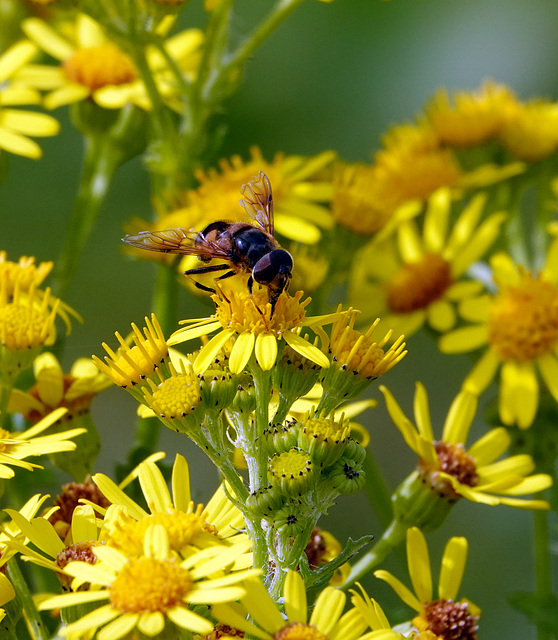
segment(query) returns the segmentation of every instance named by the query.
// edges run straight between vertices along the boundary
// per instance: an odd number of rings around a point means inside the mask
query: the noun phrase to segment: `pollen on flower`
[[[406,353],[402,335],[396,341],[385,353],[383,348],[391,336],[391,331],[379,342],[374,342],[371,337],[379,322],[378,318],[364,335],[353,328],[357,312],[350,309],[346,315],[333,325],[331,335],[330,350],[336,362],[338,367],[351,371],[363,379],[374,379],[385,373],[401,360]]]
[[[50,292],[48,288],[40,301],[36,300],[33,287],[28,293],[22,293],[17,286],[13,293],[13,298],[11,302],[7,302],[7,293],[3,285],[0,299],[0,344],[11,350],[22,350],[53,343],[55,336],[54,322],[59,304],[59,300],[54,301],[50,310]]]
[[[488,324],[490,344],[501,359],[529,362],[551,351],[558,340],[558,288],[553,284],[525,272],[517,285],[507,287],[492,302]]]
[[[192,589],[193,581],[188,571],[182,568],[177,562],[146,557],[131,559],[117,575],[110,589],[109,599],[112,606],[119,611],[130,613],[155,612],[165,613],[182,602],[182,600]]]
[[[155,413],[169,419],[188,415],[199,405],[201,400],[199,383],[196,377],[185,375],[174,375],[162,382],[157,386],[149,400],[149,404]]]
[[[272,311],[267,288],[263,287],[255,287],[251,297],[246,286],[233,289],[222,289],[222,295],[215,294],[213,298],[216,304],[216,317],[224,328],[231,329],[238,333],[248,332],[257,334],[262,333],[272,333],[278,336],[285,332],[301,325],[305,317],[305,307],[310,303],[310,297],[300,302],[304,292],[299,291],[292,297],[285,292],[280,295],[277,301],[272,318],[270,316]]]
[[[164,512],[155,513],[141,520],[137,521],[128,516],[123,515],[114,523],[114,527],[107,536],[107,541],[110,546],[121,550],[128,555],[141,555],[145,533],[149,527],[155,524],[163,525],[168,535],[170,549],[179,552],[188,545],[193,543],[201,532],[206,530],[206,520],[202,505],[198,505],[196,512],[184,512],[171,508]]]
[[[110,43],[78,50],[62,64],[63,71],[70,80],[87,87],[93,92],[107,85],[119,85],[133,82],[138,76],[132,59],[115,45]]]
[[[425,618],[428,623],[428,630],[432,632],[438,638],[445,640],[476,640],[478,628],[478,617],[471,614],[467,602],[457,603],[450,600],[439,600],[427,603],[423,605]]]
[[[421,309],[427,308],[431,303],[440,298],[452,283],[450,264],[438,254],[434,253],[423,254],[420,260],[402,265],[389,282],[387,294],[387,302],[390,310],[396,313],[409,313]]]
[[[35,264],[35,257],[21,257],[17,263],[7,260],[6,251],[0,251],[0,280],[4,285],[8,301],[10,300],[17,285],[20,291],[26,291],[41,284],[51,271],[53,267],[53,262],[43,262],[38,265]]]
[[[329,640],[327,636],[317,629],[315,626],[303,623],[293,622],[282,627],[278,632],[273,635],[273,640]]]
[[[272,479],[272,483],[277,485],[286,493],[292,495],[300,494],[306,489],[313,474],[313,465],[307,453],[297,448],[293,448],[290,450],[273,456],[269,464],[269,473]]]
[[[82,561],[91,564],[95,564],[98,559],[93,550],[93,547],[105,542],[89,541],[82,541],[65,547],[57,556],[56,559],[56,563],[60,568],[64,568],[69,562],[76,561]]]

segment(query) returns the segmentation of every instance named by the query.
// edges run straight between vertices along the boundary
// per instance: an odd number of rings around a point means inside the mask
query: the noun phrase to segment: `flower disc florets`
[[[285,332],[302,325],[305,317],[305,308],[310,302],[309,297],[301,303],[303,292],[299,290],[293,298],[284,292],[278,299],[272,317],[270,318],[272,310],[269,300],[269,293],[266,287],[255,286],[251,297],[246,287],[241,287],[232,291],[225,290],[223,296],[216,295],[212,296],[216,304],[216,317],[223,327],[233,330],[239,334],[249,332],[254,334],[271,333],[279,337]]]
[[[338,422],[332,414],[328,418],[324,415],[316,416],[309,412],[304,418],[298,430],[298,446],[308,452],[315,463],[328,468],[342,455],[347,439],[350,434],[350,427],[348,421],[345,421],[343,415]]]
[[[286,625],[273,635],[273,640],[329,640],[328,636],[318,630],[315,626],[304,623],[293,622]]]
[[[178,563],[171,560],[161,560],[154,558],[143,557],[130,560],[118,574],[110,588],[110,603],[117,610],[130,613],[151,612],[159,612],[164,613],[180,604],[185,596],[190,592],[193,586],[193,581],[188,571],[182,568]]]
[[[427,308],[431,303],[440,298],[452,283],[451,267],[449,263],[437,253],[425,253],[419,261],[403,264],[399,270],[392,278],[389,284],[387,296],[387,302],[391,311],[395,313],[410,313],[417,310]]]
[[[173,419],[179,417],[184,417],[193,411],[199,404],[201,400],[199,384],[196,378],[192,378],[187,375],[175,375],[163,381],[154,389],[150,399],[149,404],[153,411],[162,417],[169,419]]]
[[[294,448],[289,451],[274,455],[269,464],[269,473],[272,485],[278,486],[285,494],[293,496],[301,495],[307,491],[314,475],[313,468],[313,464],[307,453],[297,448]]]
[[[92,92],[108,85],[118,85],[132,83],[138,76],[132,59],[115,45],[110,43],[106,43],[98,46],[80,49],[76,50],[72,56],[62,63],[62,68],[69,80],[87,87]]]
[[[476,640],[478,628],[478,616],[472,615],[466,602],[461,603],[450,600],[436,600],[423,605],[425,619],[428,623],[428,630],[435,634],[439,638],[446,640]]]
[[[489,342],[500,358],[504,360],[513,360],[521,362],[531,362],[540,356],[552,351],[558,340],[558,289],[554,284],[533,276],[528,272],[524,272],[518,285],[506,287],[492,302],[489,320]]]

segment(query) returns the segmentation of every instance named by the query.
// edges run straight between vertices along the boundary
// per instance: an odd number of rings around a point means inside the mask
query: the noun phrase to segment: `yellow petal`
[[[297,334],[291,331],[287,331],[282,335],[288,345],[303,356],[311,360],[323,368],[328,368],[330,364],[329,360],[325,354],[319,349]]]
[[[67,41],[62,38],[49,26],[44,22],[36,18],[28,18],[22,22],[21,28],[26,35],[31,40],[47,53],[53,57],[61,61],[65,60],[72,56],[74,49]]]
[[[0,83],[4,82],[18,69],[28,63],[37,53],[37,47],[31,42],[25,40],[21,40],[8,48],[0,57]]]
[[[271,334],[259,334],[256,339],[255,346],[255,354],[258,362],[262,370],[270,370],[275,364],[277,356],[277,341],[275,335],[270,333]]]
[[[441,253],[445,242],[451,207],[451,197],[449,189],[445,188],[440,188],[428,199],[428,206],[425,213],[423,230],[424,242],[424,252]],[[453,229],[457,228],[458,220]]]
[[[539,386],[533,365],[529,363],[506,362],[502,365],[499,402],[500,415],[503,423],[509,426],[516,423],[520,428],[524,429],[530,426],[534,419],[538,406]]]
[[[428,323],[432,328],[441,333],[447,332],[454,327],[456,320],[456,314],[453,305],[444,299],[440,299],[430,304],[427,310]]]
[[[254,350],[256,338],[254,333],[248,331],[240,334],[237,337],[231,352],[229,362],[229,368],[232,373],[241,373],[245,368]]]
[[[229,329],[225,329],[212,338],[202,349],[196,358],[194,365],[194,371],[196,374],[203,373],[210,365],[229,339],[235,334],[234,330]]]
[[[495,376],[499,366],[500,360],[497,355],[490,348],[479,360],[473,369],[466,378],[463,384],[463,389],[470,391],[474,394],[479,395],[484,392]]]
[[[47,114],[8,109],[4,109],[1,114],[2,121],[2,125],[14,131],[25,133],[27,135],[37,137],[43,137],[55,135],[59,132],[60,126],[57,120]]]
[[[474,350],[484,345],[488,342],[488,327],[484,325],[475,325],[457,329],[441,337],[439,341],[439,349],[444,353],[450,354],[455,353],[462,353]]]
[[[439,581],[438,598],[441,600],[456,600],[461,583],[466,563],[468,548],[468,544],[466,538],[462,537],[453,537],[448,542],[445,548],[442,560],[441,571]]]
[[[307,605],[306,590],[304,582],[299,574],[295,571],[289,571],[286,578],[284,590],[285,598],[285,609],[289,622],[296,622],[307,623]]]
[[[428,549],[425,538],[421,531],[416,527],[411,527],[407,532],[407,558],[410,577],[416,594],[419,601],[425,603],[432,600],[432,580],[429,555]]]
[[[387,582],[394,590],[401,600],[416,611],[420,613],[422,612],[422,604],[412,592],[400,581],[390,573],[384,570],[378,570],[374,572],[374,576]]]
[[[42,155],[42,151],[38,144],[26,137],[3,128],[0,125],[0,149],[32,159],[39,159]]]
[[[466,442],[471,425],[476,413],[478,401],[477,396],[466,390],[462,390],[455,398],[448,412],[444,425],[442,436],[443,441],[449,443],[457,444]]]

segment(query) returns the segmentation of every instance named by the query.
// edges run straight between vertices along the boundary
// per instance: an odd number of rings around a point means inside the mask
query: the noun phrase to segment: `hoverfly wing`
[[[135,235],[127,235],[122,240],[128,244],[137,248],[165,253],[186,254],[198,253],[195,247],[196,233],[180,228],[172,228],[161,231],[143,231]]]
[[[264,172],[260,171],[259,175],[246,184],[242,186],[241,192],[244,197],[240,203],[250,216],[254,218],[262,229],[273,236],[274,234],[274,215],[272,191],[269,179]]]

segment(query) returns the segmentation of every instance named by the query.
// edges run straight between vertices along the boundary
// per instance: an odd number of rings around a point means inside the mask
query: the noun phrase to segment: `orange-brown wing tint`
[[[274,220],[272,190],[269,180],[265,174],[260,171],[259,175],[246,184],[242,186],[241,191],[243,198],[240,203],[250,216],[254,218],[263,230],[272,235],[274,234]]]
[[[227,259],[229,255],[227,251],[215,243],[207,240],[200,234],[180,228],[173,228],[154,232],[148,231],[141,232],[136,235],[128,235],[122,240],[135,247],[143,249],[165,253],[184,254],[201,256],[206,259],[217,258]]]

